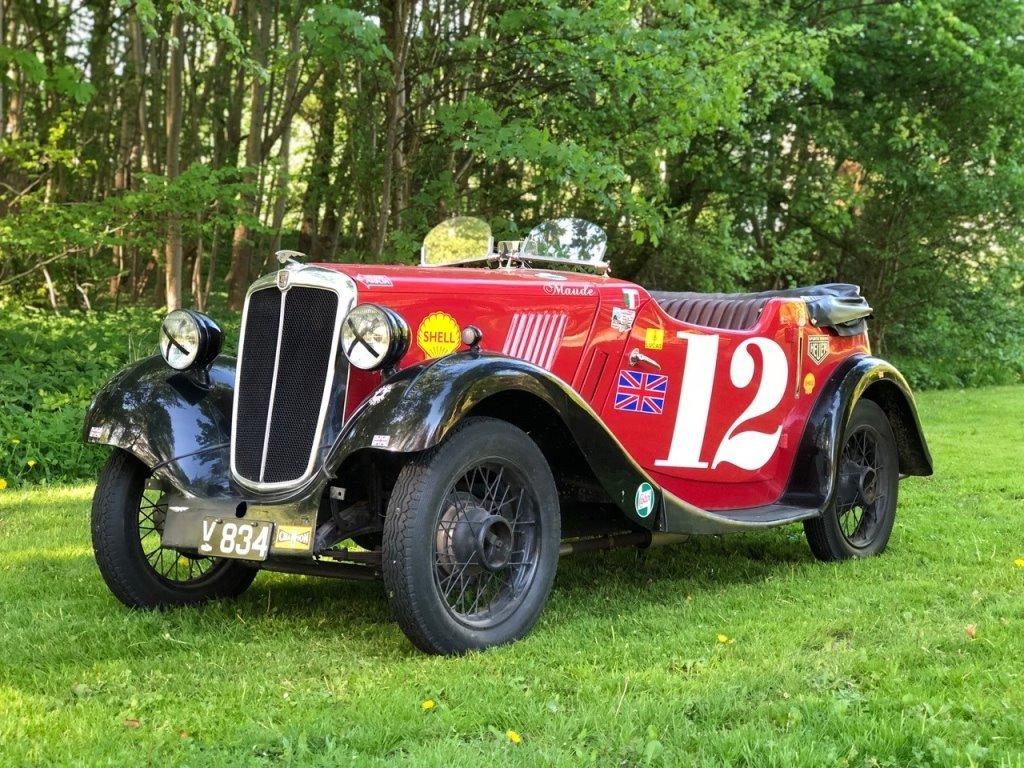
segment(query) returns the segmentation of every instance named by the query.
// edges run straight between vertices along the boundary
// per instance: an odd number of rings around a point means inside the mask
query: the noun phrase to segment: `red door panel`
[[[806,419],[824,375],[811,373],[803,357],[805,331],[799,311],[779,311],[792,302],[777,300],[767,305],[756,327],[742,332],[689,326],[668,316],[652,301],[643,305],[616,366],[612,366],[609,390],[601,408],[602,417],[636,459],[666,490],[685,500],[707,509],[743,508],[776,502],[785,487]],[[804,379],[809,372],[815,383],[805,392]]]

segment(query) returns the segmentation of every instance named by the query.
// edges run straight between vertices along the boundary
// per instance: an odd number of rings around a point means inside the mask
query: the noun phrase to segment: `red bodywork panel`
[[[748,508],[776,502],[785,489],[805,423],[823,384],[840,362],[851,355],[870,351],[866,334],[844,337],[810,327],[802,300],[770,299],[753,328],[739,332],[685,324],[666,314],[643,287],[614,278],[549,270],[445,268],[320,264],[351,276],[357,285],[359,303],[374,302],[394,309],[408,322],[411,335],[410,347],[399,368],[462,349],[458,331],[472,324],[482,331],[481,349],[527,360],[557,375],[587,401],[638,464],[666,491],[707,510]],[[380,372],[350,371],[346,411],[349,416],[381,383]]]

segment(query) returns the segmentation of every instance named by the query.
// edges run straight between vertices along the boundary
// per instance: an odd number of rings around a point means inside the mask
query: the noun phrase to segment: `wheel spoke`
[[[525,493],[525,488],[521,489],[517,500],[513,517],[509,522],[514,534],[519,524],[523,505],[523,497]]]
[[[448,589],[444,594],[445,599],[448,600],[452,589],[457,584],[463,583],[464,579],[464,575],[472,561],[467,561],[458,571],[454,572],[448,577],[451,583]]]

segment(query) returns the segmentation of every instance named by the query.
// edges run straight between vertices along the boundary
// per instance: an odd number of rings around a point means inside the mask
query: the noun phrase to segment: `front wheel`
[[[879,554],[886,548],[894,522],[899,482],[899,460],[894,436],[887,417],[881,407],[869,400],[861,400],[856,405],[844,432],[833,500],[820,517],[804,521],[805,533],[812,552],[820,560],[831,561]]]
[[[443,443],[404,466],[392,493],[387,513],[383,541],[383,578],[397,622],[417,647],[430,653],[455,654],[515,641],[530,631],[543,609],[555,575],[560,541],[560,513],[554,479],[542,452],[526,433],[511,424],[491,418],[467,418]]]
[[[150,472],[147,467],[131,454],[118,450],[113,453],[101,472],[94,495],[92,511],[92,536],[95,558],[104,581],[118,599],[130,607],[148,609],[197,604],[214,599],[238,596],[248,588],[255,577],[257,570],[232,561],[185,554],[160,545],[166,509],[161,492],[146,488]]]

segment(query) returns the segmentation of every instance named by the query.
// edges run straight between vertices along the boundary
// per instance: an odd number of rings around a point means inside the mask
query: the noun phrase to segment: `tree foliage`
[[[828,279],[861,283],[876,309],[875,344],[901,360],[919,383],[943,385],[1015,380],[1024,374],[1021,234],[1024,146],[1018,124],[1024,112],[1024,8],[997,0],[815,1],[810,2],[547,0],[216,0],[54,3],[0,0],[0,289],[20,300],[57,309],[137,304],[207,303],[225,298],[235,306],[276,247],[297,247],[319,260],[409,261],[428,228],[450,214],[482,214],[500,237],[517,236],[541,219],[568,214],[592,219],[608,229],[613,270],[655,288],[721,290],[776,287]]]

